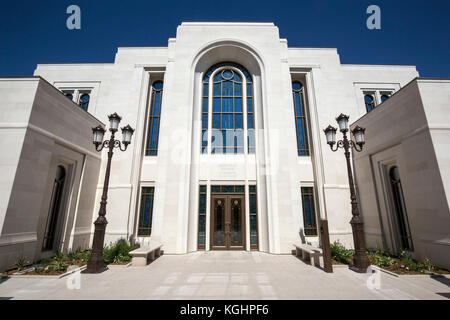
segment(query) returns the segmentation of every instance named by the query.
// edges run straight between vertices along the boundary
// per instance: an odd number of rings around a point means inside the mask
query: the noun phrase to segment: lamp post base
[[[108,269],[105,263],[103,255],[103,246],[107,222],[104,216],[100,215],[94,223],[95,227],[93,243],[92,253],[90,258],[87,264],[87,268],[84,271],[84,273],[100,273]]]
[[[88,264],[86,269],[82,272],[85,273],[101,273],[107,270],[108,270],[108,268],[104,261],[93,261]]]
[[[353,258],[353,264],[349,268],[354,271],[360,273],[365,273],[367,269],[371,264],[365,249],[365,244],[363,227],[363,223],[358,215],[352,217],[351,223],[353,234],[355,249],[355,254]]]

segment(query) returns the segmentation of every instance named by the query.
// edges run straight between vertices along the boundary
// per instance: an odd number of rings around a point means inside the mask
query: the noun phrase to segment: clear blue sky
[[[323,47],[337,47],[342,63],[407,64],[415,65],[423,77],[450,77],[450,0],[405,1],[345,0],[324,1],[284,0],[212,0],[206,1],[182,0],[108,0],[51,0],[2,0],[0,13],[0,75],[32,75],[37,63],[97,62],[113,62],[117,46],[167,46],[168,37],[175,37],[176,27],[183,21],[235,21],[274,22],[279,28],[281,37],[288,38],[288,46]],[[367,30],[366,25],[366,7],[375,3],[381,7],[381,30]],[[81,30],[70,30],[66,28],[66,7],[76,3],[81,9]]]

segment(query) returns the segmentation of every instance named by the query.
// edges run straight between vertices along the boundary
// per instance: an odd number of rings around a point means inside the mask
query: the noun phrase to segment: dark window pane
[[[247,86],[247,96],[253,96],[253,87],[251,83],[248,83]]]
[[[202,111],[202,112],[206,112],[207,114],[208,110],[208,98],[203,98]]]
[[[242,112],[242,98],[235,98],[234,101],[235,105],[234,110],[234,112]]]
[[[232,129],[233,127],[233,114],[231,113],[225,113],[227,114],[222,114],[222,128],[227,129]]]
[[[217,82],[222,80],[222,76],[221,72],[218,72],[214,77],[214,82]]]
[[[237,73],[235,71],[234,74],[233,80],[237,82],[242,82],[241,76]]]
[[[223,98],[222,103],[222,112],[233,112],[233,98]]]
[[[248,122],[247,125],[249,129],[254,129],[254,125],[253,114],[248,114],[247,117]]]
[[[217,129],[221,128],[220,119],[220,114],[218,113],[214,113],[213,116],[213,122],[212,126],[213,128],[217,128]]]
[[[226,81],[222,83],[222,95],[225,96],[233,96],[233,83],[230,81]]]
[[[220,97],[218,98],[214,98],[213,101],[213,112],[221,112],[221,99]]]
[[[250,203],[250,213],[256,213],[256,194],[251,194],[249,195]]]
[[[213,86],[213,95],[216,96],[221,96],[221,83],[215,83]]]
[[[237,129],[243,129],[243,124],[242,113],[236,113],[235,116],[235,124],[234,128]]]
[[[203,86],[203,96],[208,96],[208,90],[209,86],[208,83],[204,83]]]
[[[203,129],[207,129],[208,123],[208,116],[207,114],[203,114],[202,117],[202,127]]]
[[[242,85],[238,83],[235,83],[234,86],[234,96],[242,96]]]
[[[249,112],[253,112],[253,102],[252,98],[247,98],[247,111]]]

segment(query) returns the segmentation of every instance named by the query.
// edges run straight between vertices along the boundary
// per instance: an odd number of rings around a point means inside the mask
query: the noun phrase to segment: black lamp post
[[[329,144],[332,151],[336,151],[340,148],[344,148],[344,153],[346,158],[349,184],[350,188],[352,213],[352,218],[350,222],[352,226],[353,235],[355,250],[355,254],[353,258],[353,263],[350,267],[353,271],[364,273],[370,265],[370,262],[365,249],[365,243],[363,229],[363,223],[360,216],[356,197],[352,171],[350,161],[350,147],[359,152],[362,150],[365,141],[364,137],[365,129],[357,126],[351,131],[356,141],[347,138],[349,116],[345,115],[341,113],[336,119],[338,123],[339,128],[343,135],[343,139],[338,141],[335,148],[332,147],[336,144],[336,131],[338,130],[330,125],[324,130],[326,136],[327,144]]]
[[[108,116],[110,124],[109,131],[112,133],[110,139],[103,141],[103,137],[105,132],[104,128],[100,126],[93,128],[93,142],[95,145],[97,151],[101,151],[104,148],[108,148],[108,158],[106,170],[103,190],[98,217],[94,223],[95,227],[92,251],[91,256],[87,264],[86,273],[98,273],[106,270],[106,265],[103,256],[103,249],[105,233],[107,222],[105,217],[106,213],[107,195],[109,183],[111,163],[114,148],[118,148],[122,151],[125,151],[130,143],[134,129],[128,125],[122,128],[121,127],[123,138],[122,143],[118,140],[115,140],[115,134],[118,130],[121,117],[115,113]]]

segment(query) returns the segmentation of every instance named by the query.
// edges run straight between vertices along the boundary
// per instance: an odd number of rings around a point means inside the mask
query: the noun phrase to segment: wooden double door
[[[210,246],[211,250],[245,250],[245,242],[246,238],[245,229],[245,198],[243,194],[229,194],[223,195],[217,194],[211,196],[211,201]]]

